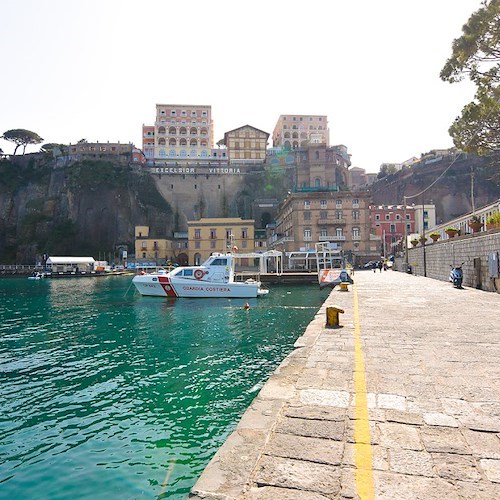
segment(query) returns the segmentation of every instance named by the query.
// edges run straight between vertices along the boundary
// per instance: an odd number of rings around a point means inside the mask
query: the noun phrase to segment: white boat
[[[46,278],[46,274],[42,272],[34,272],[33,275],[29,276],[28,279],[31,280],[39,280],[45,278]]]
[[[141,295],[169,297],[188,297],[253,298],[267,294],[268,290],[261,288],[261,282],[250,279],[243,282],[234,282],[234,256],[230,253],[213,253],[201,266],[193,266],[179,267],[169,271],[160,271],[156,273],[138,275],[133,278],[132,282]]]

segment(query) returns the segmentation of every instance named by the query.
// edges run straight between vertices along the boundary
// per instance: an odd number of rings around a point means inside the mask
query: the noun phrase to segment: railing
[[[319,236],[318,240],[321,241],[344,241],[346,240],[346,236],[342,235],[343,236],[335,235],[332,235],[328,236]]]

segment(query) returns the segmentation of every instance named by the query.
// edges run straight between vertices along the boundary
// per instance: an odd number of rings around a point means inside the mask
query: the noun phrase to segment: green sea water
[[[184,498],[210,459],[227,437],[264,382],[293,346],[329,293],[314,286],[271,286],[269,296],[249,300],[250,310],[244,310],[245,299],[168,299],[138,296],[130,287],[131,277],[29,280],[23,278],[0,278],[0,498],[70,499],[75,498]]]

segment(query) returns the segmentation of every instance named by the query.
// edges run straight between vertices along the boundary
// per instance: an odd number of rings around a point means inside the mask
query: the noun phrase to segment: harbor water
[[[130,287],[131,277],[29,280],[24,278],[0,278],[0,498],[66,499],[71,498],[184,498],[207,463],[228,435],[270,374],[287,354],[328,295],[328,291],[312,286],[296,285],[274,286],[267,297],[249,300],[250,309],[244,310],[245,299],[168,299],[138,296]]]

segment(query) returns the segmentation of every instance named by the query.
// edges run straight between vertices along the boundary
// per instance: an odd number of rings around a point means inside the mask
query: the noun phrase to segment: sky
[[[233,0],[189,1],[155,0],[0,0],[0,134],[18,127],[36,132],[47,142],[70,144],[86,138],[89,142],[130,142],[142,147],[142,124],[154,124],[157,104],[179,104],[212,105],[215,143],[228,131],[248,124],[272,134],[280,114],[328,115],[331,145],[346,145],[353,165],[377,173],[382,163],[399,163],[432,150],[454,146],[447,130],[464,106],[473,99],[475,89],[469,81],[453,84],[441,81],[438,74],[451,54],[452,43],[472,13],[481,8],[481,0],[260,0],[244,1]],[[6,153],[13,153],[14,144],[0,139],[0,147]],[[27,148],[27,152],[39,150],[38,146]]]

